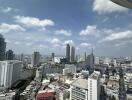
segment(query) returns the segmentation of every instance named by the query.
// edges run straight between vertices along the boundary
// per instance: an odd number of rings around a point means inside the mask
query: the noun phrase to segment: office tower
[[[40,60],[40,53],[38,52],[34,52],[32,55],[32,63],[31,61],[32,66],[36,66],[35,67],[39,66]]]
[[[11,86],[12,84],[16,82],[20,79],[21,79],[21,77],[22,63],[20,61],[14,60],[10,60],[6,61],[0,61],[0,86],[3,87],[7,88]]]
[[[53,53],[51,54],[52,60],[53,63],[55,60],[55,53]]]
[[[75,60],[75,49],[72,45],[71,52],[71,62],[74,62]]]
[[[5,60],[5,56],[6,46],[5,38],[4,40],[3,35],[0,34],[0,61],[1,61]]]
[[[95,71],[89,76],[88,81],[88,100],[99,100],[100,96],[100,72],[96,71]]]
[[[87,61],[87,63],[90,67],[92,70],[94,67],[94,58],[93,49],[92,52],[89,56],[88,54]]]
[[[78,79],[80,78],[77,79],[71,83],[70,88],[70,100],[88,100],[88,80],[84,79]]]
[[[119,84],[119,100],[127,100],[126,92],[124,80],[124,77],[122,68],[120,68],[119,71],[119,77],[120,75]]]
[[[12,50],[8,50],[6,53],[6,60],[13,60],[14,59],[14,55]]]
[[[66,58],[69,63],[70,61],[70,46],[71,45],[67,44],[66,49]]]

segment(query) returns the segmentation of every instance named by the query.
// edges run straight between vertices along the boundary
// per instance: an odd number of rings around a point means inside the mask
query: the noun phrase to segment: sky
[[[85,52],[90,53],[93,47],[95,55],[100,56],[132,56],[132,10],[125,8],[113,3],[109,0],[0,0],[0,34],[4,34],[3,35],[7,43],[7,50],[11,49],[17,54],[23,53],[26,54],[30,54],[34,51],[38,51],[42,54],[51,54],[53,51],[57,55],[65,55],[65,47],[68,42],[71,46],[75,46],[76,50],[76,54],[82,54]]]

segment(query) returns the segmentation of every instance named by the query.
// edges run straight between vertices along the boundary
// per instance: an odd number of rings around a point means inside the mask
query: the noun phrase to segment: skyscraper
[[[75,60],[75,49],[72,45],[71,52],[71,62],[74,62]]]
[[[38,52],[34,52],[32,55],[32,61],[31,62],[32,66],[38,67],[37,66],[39,65],[40,61],[40,53]]]
[[[92,52],[89,56],[88,54],[87,61],[87,63],[90,67],[91,68],[95,67],[94,66],[94,58],[93,49]]]
[[[51,54],[52,58],[51,56],[52,59],[52,62],[54,62],[55,57],[55,53],[53,53]]]
[[[1,61],[5,60],[5,56],[6,46],[5,38],[4,40],[3,35],[0,34],[0,61]]]
[[[6,60],[13,60],[14,59],[14,55],[12,50],[8,50],[6,53]]]
[[[69,63],[70,61],[70,46],[71,45],[67,44],[66,49],[66,58]]]

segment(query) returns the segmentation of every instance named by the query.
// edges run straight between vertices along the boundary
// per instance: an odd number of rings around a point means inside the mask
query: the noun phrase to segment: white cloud
[[[27,40],[31,40],[32,38],[28,36],[24,38]]]
[[[105,17],[103,20],[103,23],[109,20],[109,17]]]
[[[11,40],[6,39],[6,41],[5,39],[6,43],[11,43]]]
[[[55,34],[58,35],[71,36],[71,31],[67,31],[67,30],[62,29],[60,30],[55,31]]]
[[[54,47],[63,47],[59,44],[53,44]]]
[[[42,48],[47,48],[47,46],[42,44],[39,44],[39,47]]]
[[[57,38],[52,38],[54,39],[50,40],[50,43],[55,47],[61,47],[63,48],[67,45],[65,44],[69,44],[73,46],[75,45],[73,40],[66,40],[63,42]]]
[[[19,45],[21,43],[19,41],[15,41],[14,43],[15,45]]]
[[[50,43],[53,44],[58,44],[62,42],[57,38],[55,38],[51,40]]]
[[[68,44],[73,45],[75,45],[73,40],[66,40],[65,42],[64,40],[64,45]]]
[[[114,3],[109,0],[94,0],[93,5],[93,11],[94,11],[100,14],[108,13],[117,12],[124,12],[128,10],[128,9],[118,5]]]
[[[124,40],[132,38],[132,31],[128,30],[126,31],[120,32],[112,33],[108,36],[102,39],[100,42],[105,42],[119,40]]]
[[[120,47],[125,46],[129,44],[132,44],[132,40],[127,40],[125,41],[120,41],[113,46],[118,47]]]
[[[45,19],[41,20],[37,18],[33,17],[17,16],[14,17],[16,22],[21,24],[25,26],[25,27],[32,28],[40,28],[45,29],[45,27],[50,26],[54,26],[55,23],[51,20],[49,19]]]
[[[76,47],[76,50],[80,50],[80,48],[78,47]]]
[[[0,33],[7,33],[11,31],[25,31],[25,29],[19,25],[14,24],[10,24],[2,23],[0,26]]]
[[[27,45],[25,46],[30,46],[34,44],[30,42],[25,44]]]
[[[93,36],[97,37],[100,36],[100,31],[96,28],[98,27],[94,25],[92,26],[89,25],[85,28],[87,29],[82,30],[79,34],[82,36],[87,36],[85,35]]]
[[[90,43],[81,43],[80,46],[84,48],[92,48],[94,46]]]
[[[124,42],[120,42],[122,43],[117,43],[116,42],[115,47],[119,47],[125,45],[127,43]]]
[[[7,13],[13,10],[13,8],[9,7],[7,7],[5,8],[1,7],[1,11],[5,13]]]

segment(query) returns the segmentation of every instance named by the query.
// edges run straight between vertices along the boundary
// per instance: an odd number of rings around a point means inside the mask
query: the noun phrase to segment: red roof
[[[35,98],[39,99],[42,98],[46,98],[50,97],[51,98],[55,98],[55,96],[53,92],[43,92],[45,93],[41,93],[37,94],[37,97]]]

